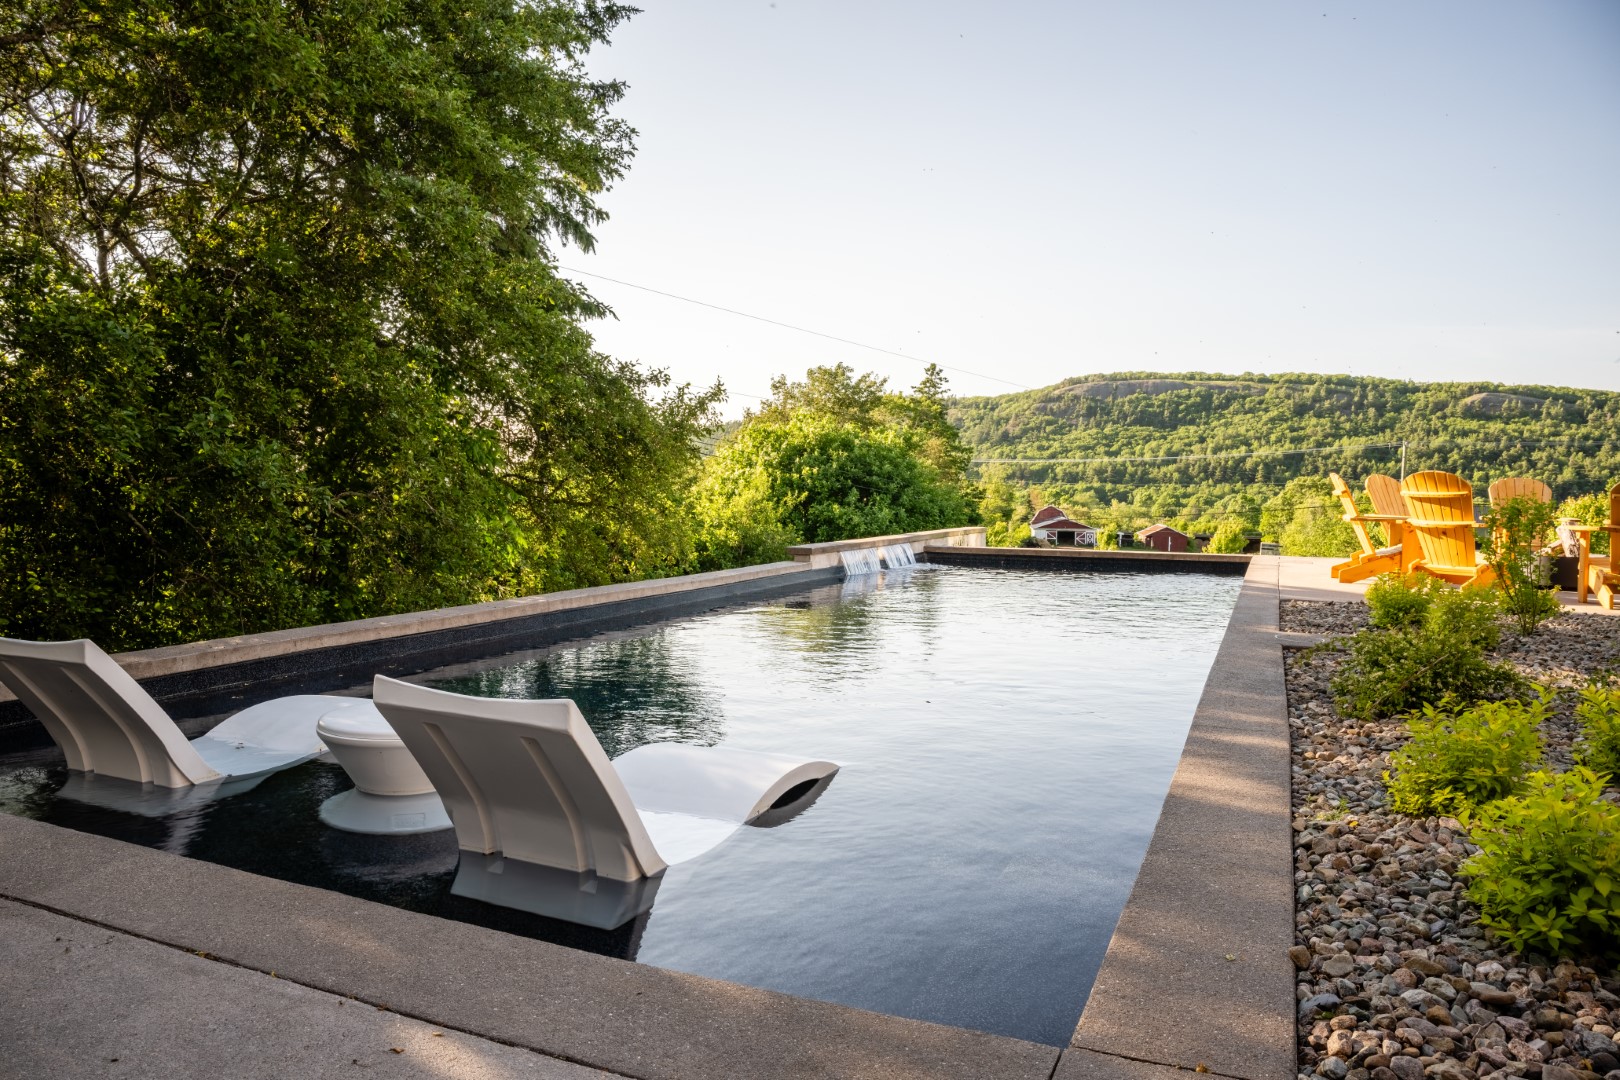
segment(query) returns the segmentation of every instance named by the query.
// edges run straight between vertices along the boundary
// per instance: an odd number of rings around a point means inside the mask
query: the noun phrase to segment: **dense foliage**
[[[1525,683],[1510,666],[1488,660],[1483,654],[1500,640],[1496,619],[1501,605],[1495,590],[1447,588],[1433,591],[1420,621],[1387,629],[1373,627],[1355,634],[1341,646],[1348,653],[1331,683],[1336,706],[1344,715],[1365,719],[1397,715],[1450,699],[1464,705],[1513,696],[1523,691]]]
[[[1536,773],[1529,778],[1527,791],[1461,815],[1479,852],[1461,868],[1468,879],[1468,895],[1481,910],[1481,922],[1519,952],[1537,951],[1551,956],[1613,953],[1620,942],[1620,809],[1603,799],[1603,780],[1587,768],[1578,767],[1564,774]]]
[[[945,415],[944,380],[932,366],[921,383],[909,393],[888,392],[884,379],[870,375],[857,376],[845,365],[810,370],[804,382],[774,379],[772,396],[719,445],[703,467],[692,501],[696,532],[692,568],[706,570],[784,557],[787,545],[973,524],[978,492],[964,477],[969,455]]]
[[[1581,728],[1582,742],[1579,754],[1580,763],[1591,769],[1607,782],[1613,782],[1620,774],[1620,688],[1593,684],[1582,691],[1580,704],[1576,708],[1576,715]]]
[[[1160,520],[1190,532],[1212,532],[1225,520],[1237,520],[1293,554],[1346,555],[1356,546],[1324,477],[1336,470],[1357,486],[1368,472],[1400,473],[1400,446],[1306,454],[1281,452],[1369,443],[1406,443],[1407,472],[1430,468],[1461,473],[1482,495],[1490,481],[1510,474],[1536,477],[1552,485],[1559,499],[1605,490],[1620,473],[1620,393],[1485,383],[1428,383],[1316,374],[1219,376],[1124,373],[1080,376],[1040,390],[957,400],[950,412],[977,458],[1082,459],[1034,464],[984,464],[983,476],[1032,493],[1026,503],[1056,502],[1096,527],[1135,529]]]
[[[92,636],[109,648],[127,648],[670,572],[682,562],[684,530],[673,509],[713,401],[597,353],[580,323],[602,309],[555,273],[550,249],[558,240],[588,247],[600,213],[594,198],[625,169],[633,133],[609,113],[623,87],[587,77],[581,61],[631,10],[595,0],[330,0],[294,5],[232,0],[201,6],[117,0],[85,5],[20,0],[0,10],[0,634],[42,637]]]
[[[1404,576],[1393,573],[1380,575],[1368,586],[1365,596],[1371,626],[1381,629],[1401,629],[1421,626],[1437,594],[1449,588],[1442,580],[1421,572],[1414,572]]]
[[[1514,701],[1488,702],[1455,709],[1448,703],[1426,705],[1407,719],[1409,741],[1389,758],[1393,771],[1383,775],[1395,811],[1420,816],[1457,813],[1512,794],[1520,788],[1526,775],[1541,758],[1540,724],[1550,715],[1546,699],[1528,702]]]

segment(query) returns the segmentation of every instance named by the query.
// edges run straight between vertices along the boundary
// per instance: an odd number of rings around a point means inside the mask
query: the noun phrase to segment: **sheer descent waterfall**
[[[877,573],[881,568],[879,551],[874,548],[862,548],[840,551],[840,556],[846,575],[850,577]]]
[[[886,545],[879,549],[884,566],[891,569],[917,566],[912,548],[909,544],[901,543],[897,544]]]

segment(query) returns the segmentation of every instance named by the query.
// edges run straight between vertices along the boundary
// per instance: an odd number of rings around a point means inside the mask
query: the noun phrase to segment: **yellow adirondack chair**
[[[1365,480],[1365,489],[1373,505],[1374,513],[1383,517],[1399,519],[1383,522],[1389,545],[1401,545],[1410,538],[1405,537],[1404,523],[1407,511],[1400,493],[1400,483],[1396,478],[1382,474],[1370,474]],[[1406,562],[1414,561],[1416,557],[1415,551],[1406,551]]]
[[[1496,509],[1512,498],[1527,497],[1546,503],[1552,503],[1552,489],[1546,484],[1533,478],[1511,477],[1496,480],[1489,485],[1488,496],[1491,507]],[[1559,544],[1557,537],[1544,535],[1535,538],[1535,548],[1543,554],[1552,554]]]
[[[1490,505],[1494,508],[1515,497],[1528,497],[1550,503],[1552,499],[1552,490],[1546,483],[1531,478],[1517,477],[1497,479],[1489,485],[1488,494]]]
[[[1465,587],[1490,585],[1494,580],[1493,570],[1479,560],[1475,550],[1473,492],[1471,485],[1458,475],[1437,471],[1425,471],[1409,475],[1401,485],[1401,493],[1408,510],[1406,529],[1417,538],[1421,555],[1410,567]]]
[[[1620,484],[1616,484],[1609,492],[1609,519],[1606,525],[1573,527],[1581,539],[1577,602],[1584,603],[1589,592],[1594,593],[1598,603],[1606,609],[1614,610],[1616,593],[1620,588],[1620,573],[1616,572],[1616,556],[1620,554]],[[1610,542],[1610,556],[1596,556],[1591,554],[1590,534],[1597,531],[1607,532]]]
[[[1393,532],[1399,528],[1400,518],[1386,515],[1362,513],[1356,503],[1352,491],[1339,474],[1329,473],[1334,492],[1344,509],[1343,518],[1352,528],[1362,549],[1348,560],[1330,567],[1333,579],[1348,583],[1389,572],[1403,571],[1401,546],[1397,545],[1380,549],[1375,543],[1368,529],[1369,523],[1382,523]]]

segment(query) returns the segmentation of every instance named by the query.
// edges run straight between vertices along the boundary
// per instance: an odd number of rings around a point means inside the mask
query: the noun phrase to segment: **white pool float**
[[[315,758],[325,750],[316,732],[318,717],[343,704],[370,705],[362,699],[325,695],[295,695],[263,702],[232,715],[199,738],[188,741],[171,718],[129,674],[89,639],[45,643],[0,637],[0,679],[37,718],[64,753],[69,769],[86,776],[72,778],[62,794],[135,812],[166,813],[192,796],[209,797],[245,791],[270,774]],[[100,782],[108,779],[167,789],[148,802],[139,791]]]
[[[811,798],[839,769],[833,762],[719,747],[651,744],[610,761],[572,700],[520,700],[463,696],[376,676],[374,702],[439,793],[454,825],[461,856],[451,892],[491,903],[611,929],[647,909],[667,865],[701,855],[781,803]]]

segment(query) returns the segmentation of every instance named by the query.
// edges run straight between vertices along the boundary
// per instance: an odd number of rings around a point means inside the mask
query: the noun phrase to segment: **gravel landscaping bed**
[[[1295,834],[1296,944],[1291,951],[1298,975],[1300,1076],[1345,1080],[1418,1080],[1423,1076],[1467,1080],[1491,1074],[1552,1080],[1620,1080],[1620,1050],[1615,1041],[1615,1022],[1620,1021],[1620,983],[1613,972],[1515,954],[1488,939],[1454,874],[1474,849],[1456,820],[1411,818],[1388,811],[1381,775],[1406,735],[1402,721],[1357,722],[1337,716],[1327,689],[1338,658],[1323,651],[1287,654],[1287,686],[1293,749],[1293,808]],[[1496,654],[1536,681],[1559,688],[1584,685],[1589,675],[1620,669],[1620,619],[1564,612],[1528,639],[1506,632]],[[1282,629],[1329,635],[1353,633],[1367,622],[1363,603],[1282,602]],[[1568,768],[1575,729],[1571,701],[1561,701],[1543,730],[1549,766]]]

